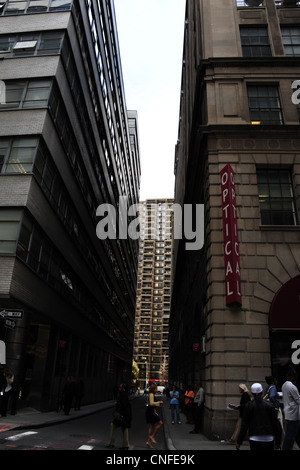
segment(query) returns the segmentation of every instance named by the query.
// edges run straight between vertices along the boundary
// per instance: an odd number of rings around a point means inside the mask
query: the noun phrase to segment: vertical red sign
[[[220,173],[221,179],[222,207],[223,221],[224,254],[225,268],[226,305],[242,305],[240,268],[239,243],[238,238],[237,219],[236,198],[234,177],[234,173],[231,166],[229,164],[224,167]]]

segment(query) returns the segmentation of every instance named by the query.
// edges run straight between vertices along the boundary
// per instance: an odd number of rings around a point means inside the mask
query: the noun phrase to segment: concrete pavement
[[[168,450],[173,451],[178,450],[187,451],[191,450],[192,451],[208,450],[213,451],[217,450],[226,451],[224,450],[236,451],[235,445],[227,443],[224,439],[218,438],[214,440],[210,440],[203,434],[189,434],[194,428],[194,426],[190,424],[186,424],[186,416],[181,413],[180,415],[182,424],[172,424],[171,415],[171,411],[167,402],[164,402],[163,408],[164,430],[166,446]],[[241,447],[241,450],[249,450],[248,442],[246,440]]]
[[[17,429],[23,430],[28,429],[35,429],[81,418],[114,407],[114,400],[83,406],[80,411],[73,411],[68,417],[62,412],[51,411],[49,412],[40,412],[31,408],[19,409],[16,415],[10,415],[0,418],[0,433],[6,431]],[[162,410],[164,425],[164,434],[167,450],[172,451],[180,450],[184,451],[195,450],[193,451],[204,450],[235,450],[235,446],[229,444],[222,439],[210,440],[202,434],[189,434],[194,427],[186,422],[185,414],[181,416],[182,425],[172,424],[171,419],[171,411],[169,408],[169,404],[164,398],[164,403]],[[241,448],[241,450],[250,450],[246,441]],[[131,395],[131,399],[138,398],[138,395]]]

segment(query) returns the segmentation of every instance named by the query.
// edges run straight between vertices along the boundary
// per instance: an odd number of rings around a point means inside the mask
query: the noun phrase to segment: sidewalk
[[[189,434],[194,429],[194,425],[186,424],[186,417],[182,412],[180,415],[182,424],[172,424],[171,417],[171,410],[169,409],[169,405],[165,400],[163,407],[164,430],[166,446],[169,451],[182,450],[187,451],[192,450],[196,451],[203,450],[217,450],[226,451],[224,450],[236,451],[235,445],[230,444],[220,438],[215,440],[210,440],[202,434]],[[241,450],[249,450],[248,442],[246,440],[241,447]]]
[[[82,406],[79,411],[75,411],[70,415],[66,416],[63,411],[58,412],[54,411],[46,412],[41,412],[31,408],[19,409],[16,415],[8,415],[5,417],[0,418],[0,432],[16,429],[24,430],[25,429],[35,429],[81,418],[98,412],[106,409],[113,408],[116,401],[112,400],[95,404]]]
[[[27,408],[19,410],[16,415],[9,415],[0,419],[0,433],[6,431],[17,429],[23,430],[30,429],[35,429],[81,418],[114,407],[114,400],[94,404],[82,406],[81,410],[74,412],[70,415],[66,416],[63,411],[59,412],[54,411],[48,412],[40,412],[31,408]],[[164,425],[164,435],[167,450],[172,451],[181,450],[183,451],[196,450],[235,450],[235,446],[229,444],[223,440],[210,440],[202,434],[189,434],[193,429],[193,425],[186,424],[186,418],[183,413],[181,417],[182,421],[181,425],[171,423],[171,412],[168,401],[164,400],[164,404],[162,408]],[[248,441],[241,446],[241,450],[249,450]],[[138,395],[133,395],[129,398],[134,399]]]

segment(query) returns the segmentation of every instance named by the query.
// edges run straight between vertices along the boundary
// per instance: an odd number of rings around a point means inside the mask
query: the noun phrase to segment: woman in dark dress
[[[110,432],[110,443],[105,447],[109,448],[113,448],[115,443],[115,434],[116,428],[121,427],[123,434],[123,443],[121,449],[129,449],[129,438],[128,431],[131,426],[132,414],[131,406],[125,384],[120,384],[119,386],[117,400],[115,404],[115,415],[114,419],[111,423]]]
[[[149,391],[149,401],[148,405],[146,409],[146,421],[149,425],[148,434],[148,439],[146,443],[147,447],[153,448],[152,443],[156,443],[155,437],[158,431],[162,426],[163,422],[157,412],[156,408],[162,405],[164,403],[161,401],[155,402],[155,394],[157,391],[157,385],[151,385]]]

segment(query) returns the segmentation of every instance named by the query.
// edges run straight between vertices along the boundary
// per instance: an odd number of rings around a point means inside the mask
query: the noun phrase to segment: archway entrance
[[[300,386],[300,274],[283,285],[274,298],[270,310],[269,322],[271,347],[272,373],[278,380],[279,388],[285,382],[287,370],[292,366],[298,374],[297,381],[298,390]]]

